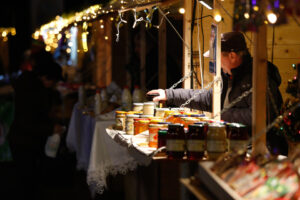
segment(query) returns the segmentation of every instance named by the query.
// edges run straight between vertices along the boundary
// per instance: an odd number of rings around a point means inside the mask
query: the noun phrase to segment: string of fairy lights
[[[16,34],[16,29],[13,27],[9,27],[5,28],[0,28],[0,38],[3,42],[7,42],[8,41],[8,37],[11,36],[15,36]]]

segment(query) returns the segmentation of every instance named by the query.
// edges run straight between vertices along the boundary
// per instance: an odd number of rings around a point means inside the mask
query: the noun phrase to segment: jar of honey
[[[166,147],[168,159],[182,159],[184,155],[185,151],[185,137],[184,126],[181,124],[170,124],[168,127],[168,131],[166,139]]]
[[[207,151],[209,159],[214,160],[218,159],[218,157],[224,154],[227,150],[227,144],[226,129],[225,125],[218,123],[211,123],[213,124],[209,124],[207,135]]]
[[[160,128],[158,131],[158,148],[165,146],[166,146],[166,141],[168,129],[166,128]]]
[[[148,126],[150,122],[150,120],[149,119],[135,118],[134,121],[134,135],[136,135],[148,130]]]
[[[161,127],[162,129],[162,125],[158,124],[151,124],[150,122],[149,127],[149,145],[147,146],[151,147],[156,148],[158,147],[158,132]]]
[[[249,134],[249,128],[246,126],[242,124],[236,123],[231,123],[227,125],[229,145],[229,149],[230,153],[232,151],[240,153],[242,153],[246,152],[248,144]]]
[[[139,117],[139,115],[126,115],[126,125],[125,130],[126,134],[130,135],[134,135],[134,119]]]
[[[187,158],[190,160],[196,160],[201,159],[204,157],[204,153],[206,149],[206,145],[207,129],[204,127],[207,125],[203,124],[193,124],[188,126],[187,140],[186,143],[187,141],[186,147],[187,145]]]

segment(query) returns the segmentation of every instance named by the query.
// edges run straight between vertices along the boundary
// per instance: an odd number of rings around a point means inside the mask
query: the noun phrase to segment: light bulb
[[[179,10],[178,10],[180,14],[184,14],[185,13],[185,9],[183,8],[179,8]]]
[[[248,12],[244,13],[244,15],[245,19],[249,19],[250,17],[249,13]]]
[[[273,13],[269,13],[267,16],[268,20],[271,24],[275,24],[277,20],[277,16]]]
[[[220,14],[216,14],[214,17],[214,19],[216,22],[220,22],[222,19],[221,15]]]

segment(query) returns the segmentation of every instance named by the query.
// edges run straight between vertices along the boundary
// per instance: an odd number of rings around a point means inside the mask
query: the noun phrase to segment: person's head
[[[57,82],[63,79],[62,76],[62,70],[60,65],[55,62],[48,62],[50,63],[46,63],[43,65],[39,65],[34,68],[36,69],[34,69],[37,75],[42,82],[45,88],[51,88],[55,86]]]
[[[227,73],[231,74],[231,69],[238,67],[243,61],[243,57],[248,54],[249,54],[244,36],[241,32],[229,32],[221,34],[221,66],[224,72]]]

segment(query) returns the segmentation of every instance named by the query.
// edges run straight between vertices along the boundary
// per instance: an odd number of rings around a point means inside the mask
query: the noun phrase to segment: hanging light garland
[[[4,42],[8,41],[8,36],[15,36],[16,34],[16,29],[13,27],[9,27],[7,28],[0,28],[0,37],[3,41]]]

